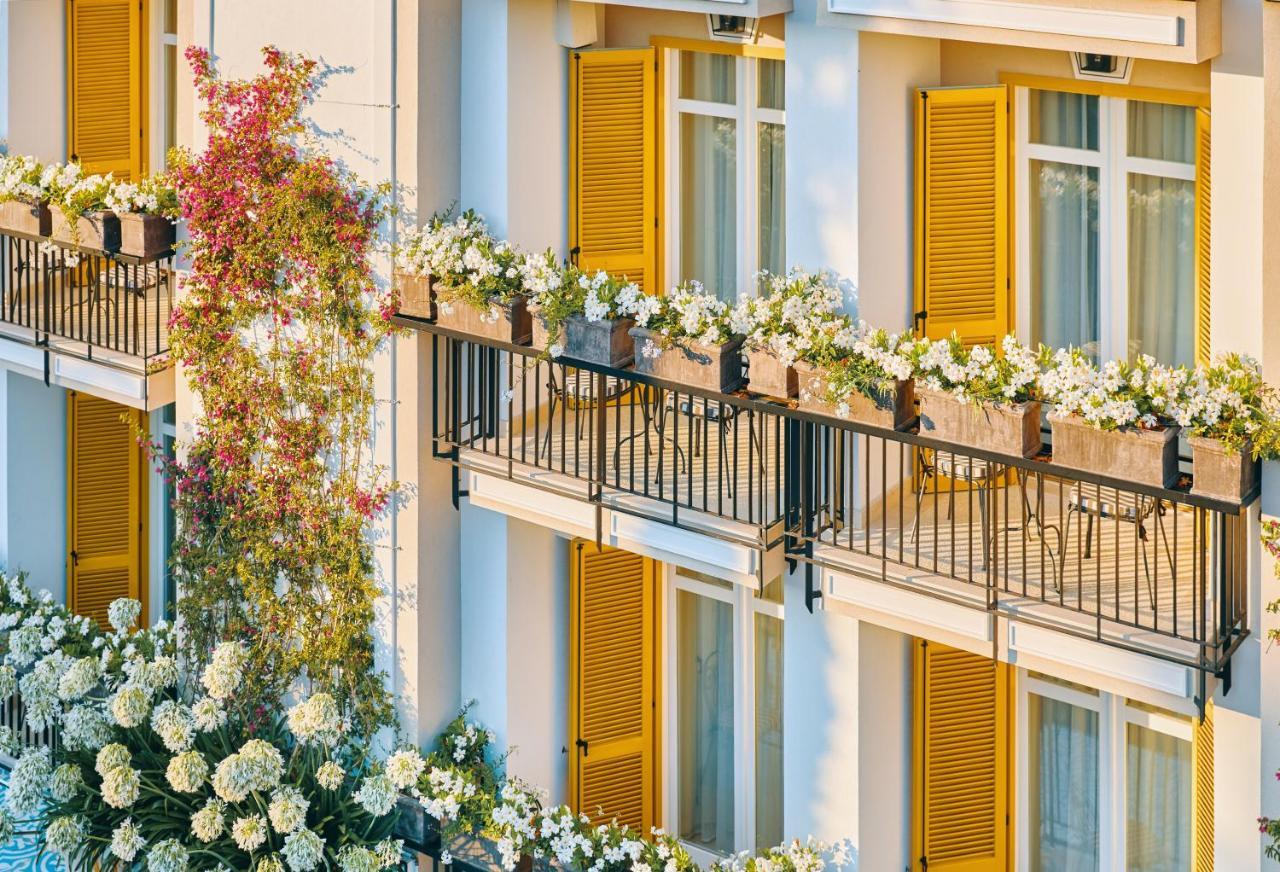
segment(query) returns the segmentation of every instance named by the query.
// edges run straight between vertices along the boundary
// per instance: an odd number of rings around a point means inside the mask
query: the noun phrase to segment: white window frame
[[[1098,716],[1099,757],[1098,762],[1099,870],[1124,870],[1127,862],[1126,826],[1127,822],[1126,772],[1127,724],[1137,724],[1188,742],[1194,740],[1191,720],[1172,713],[1163,713],[1130,705],[1123,696],[1100,690],[1094,695],[1079,689],[1039,678],[1021,670],[1018,676],[1016,724],[1016,771],[1017,869],[1030,868],[1030,845],[1029,786],[1030,782],[1029,731],[1029,697],[1032,693],[1096,712]]]
[[[151,622],[155,623],[164,617],[166,575],[170,570],[167,564],[167,556],[172,543],[166,541],[166,517],[174,510],[165,500],[166,483],[165,474],[158,462],[149,459],[147,506],[148,518],[148,612]],[[149,412],[149,430],[151,442],[163,445],[165,436],[177,440],[177,424],[164,422],[164,406]]]
[[[167,157],[164,139],[167,120],[165,116],[168,94],[164,65],[165,47],[172,46],[175,50],[175,89],[181,90],[185,66],[182,55],[178,50],[177,21],[174,22],[175,32],[165,32],[165,0],[153,0],[149,7],[148,36],[149,48],[149,95],[150,113],[148,147],[150,151],[148,164],[153,174],[166,168]]]
[[[1195,182],[1196,164],[1128,156],[1127,150],[1127,98],[1099,96],[1098,151],[1030,142],[1029,121],[1030,87],[1015,87],[1015,183],[1017,334],[1022,342],[1032,341],[1032,305],[1030,214],[1031,201],[1030,160],[1043,160],[1098,168],[1099,193],[1099,356],[1101,360],[1129,358],[1128,289],[1128,237],[1127,176],[1131,173]]]
[[[733,610],[734,679],[734,851],[755,850],[756,821],[755,714],[755,620],[757,613],[784,620],[784,605],[759,598],[754,588],[725,580],[732,587],[724,588],[684,575],[676,565],[664,564],[664,613],[670,618],[663,621],[663,687],[665,720],[663,820],[668,822],[667,831],[679,838],[679,753],[678,668],[677,597],[679,592],[685,591],[730,605]],[[695,862],[705,867],[725,857],[697,845],[683,843]]]
[[[667,108],[664,143],[665,199],[664,274],[672,286],[681,280],[680,223],[681,214],[680,117],[684,113],[735,120],[736,137],[736,280],[735,298],[756,293],[753,278],[759,270],[758,157],[757,139],[759,123],[771,123],[785,127],[785,110],[758,107],[758,58],[730,54],[735,62],[735,105],[679,97],[681,49],[664,49],[664,104]]]

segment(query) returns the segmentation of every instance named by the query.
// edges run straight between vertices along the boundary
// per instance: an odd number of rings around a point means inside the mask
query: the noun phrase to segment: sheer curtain
[[[680,118],[680,278],[699,280],[722,299],[735,300],[738,285],[737,266],[737,133],[735,119],[682,111]],[[682,98],[732,105],[736,102],[736,57],[683,50],[680,55],[680,94]]]
[[[1127,872],[1180,872],[1191,869],[1191,790],[1191,745],[1187,741],[1131,723],[1127,725],[1126,752],[1127,776],[1126,782],[1127,808],[1126,814]]]
[[[777,274],[785,272],[785,140],[783,124],[765,122],[758,124],[758,234],[759,268]],[[778,60],[762,59],[758,62],[757,106],[762,109],[785,110],[784,63]]]
[[[1029,853],[1032,872],[1091,872],[1098,869],[1099,857],[1098,809],[1099,767],[1098,714],[1093,711],[1033,693],[1028,695],[1029,707],[1028,751],[1029,769]]]
[[[726,855],[734,851],[734,764],[733,609],[730,604],[684,590],[677,591],[677,680],[679,736],[679,835],[685,841]]]
[[[783,837],[782,809],[783,789],[783,736],[782,727],[783,705],[782,668],[783,622],[778,617],[757,613],[755,617],[755,751],[756,781],[755,790],[756,822],[755,845],[760,850],[781,844]]]

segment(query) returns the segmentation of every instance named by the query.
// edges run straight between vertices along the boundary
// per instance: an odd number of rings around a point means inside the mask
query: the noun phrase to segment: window
[[[784,62],[686,50],[668,52],[673,72],[668,79],[668,188],[667,275],[673,282],[696,279],[721,298],[732,302],[740,293],[752,291],[752,278],[758,270],[785,272]]]
[[[782,579],[776,579],[761,592],[691,571],[672,569],[668,591],[668,613],[674,616],[668,660],[669,725],[669,806],[674,812],[674,829],[696,857],[705,861],[739,851],[777,845],[782,841]]]
[[[161,138],[162,150],[161,158],[157,165],[166,166],[169,150],[177,145],[176,125],[176,98],[179,66],[178,59],[177,33],[178,5],[177,0],[164,0],[161,35],[162,67],[162,120]]]
[[[1192,869],[1192,719],[1111,694],[1029,674],[1021,681],[1019,754],[1020,819],[1024,828],[1017,841],[1023,854],[1018,865],[1034,872],[1090,872],[1102,869],[1123,869],[1133,872]]]
[[[1017,88],[1017,209],[1018,331],[1022,339],[1055,347],[1082,346],[1098,359],[1131,358],[1147,353],[1168,364],[1195,363],[1195,159],[1196,114],[1194,107],[1025,88]]]

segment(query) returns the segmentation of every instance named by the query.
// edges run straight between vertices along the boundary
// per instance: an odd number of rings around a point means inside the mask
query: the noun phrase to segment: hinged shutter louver
[[[917,641],[915,656],[915,689],[913,807],[913,869],[944,870],[951,872],[1001,872],[1007,868],[1008,823],[1008,678],[1005,664],[936,643]]]
[[[1196,244],[1195,259],[1196,287],[1195,354],[1197,363],[1209,363],[1211,356],[1211,280],[1210,255],[1211,224],[1210,127],[1210,112],[1202,108],[1197,110],[1196,127],[1196,181],[1195,232]]]
[[[570,246],[575,255],[575,263],[583,269],[602,269],[635,282],[650,293],[656,292],[656,103],[655,48],[574,52],[572,59],[570,106]]]
[[[924,313],[922,335],[937,339],[955,332],[968,344],[996,344],[1010,329],[1008,190],[1009,185],[1007,91],[1004,86],[926,89],[917,91],[916,106],[915,280],[917,312]]]
[[[143,171],[144,90],[143,85],[144,41],[142,11],[138,0],[67,0],[68,93],[68,156],[79,160],[86,173],[111,173],[116,179],[141,178]]]
[[[1193,872],[1213,872],[1214,866],[1214,709],[1211,702],[1206,705],[1203,721],[1195,725],[1193,737]]]
[[[111,602],[120,597],[143,599],[142,562],[145,556],[143,518],[145,464],[142,450],[137,443],[134,427],[142,420],[139,413],[117,404],[82,393],[68,394],[68,606],[73,612],[93,618],[104,628],[108,627],[107,610]]]
[[[577,540],[572,544],[571,612],[573,623],[571,638],[571,805],[596,821],[617,820],[646,835],[656,821],[656,793],[654,779],[656,760],[656,689],[654,656],[656,579],[653,561],[626,551]]]

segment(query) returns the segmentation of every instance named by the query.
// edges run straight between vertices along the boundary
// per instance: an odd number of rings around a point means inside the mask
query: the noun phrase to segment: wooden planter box
[[[920,401],[920,434],[957,445],[1028,458],[1038,453],[1042,445],[1040,425],[1041,403],[1037,401],[1002,404],[983,402],[975,404],[964,403],[947,393],[921,388],[917,391]]]
[[[437,310],[434,291],[434,280],[432,276],[427,276],[396,272],[393,278],[400,297],[399,313],[406,316],[430,320],[437,319]]]
[[[437,322],[440,326],[459,332],[519,345],[529,344],[532,331],[532,319],[525,299],[519,298],[508,304],[495,304],[501,313],[495,322],[488,319],[488,310],[482,311],[464,303],[438,304]]]
[[[582,315],[573,315],[567,319],[564,326],[565,340],[565,355],[578,360],[619,369],[630,364],[634,357],[634,340],[630,332],[635,322],[631,319],[604,319],[592,322]]]
[[[123,213],[118,216],[120,225],[119,253],[145,259],[152,259],[170,252],[176,241],[176,225],[165,216],[135,213]]]
[[[748,388],[752,393],[783,399],[789,399],[798,395],[799,385],[796,366],[785,366],[774,353],[764,347],[748,346],[746,351]]]
[[[0,231],[20,233],[35,236],[48,236],[51,231],[51,213],[46,200],[36,204],[32,204],[16,200],[9,200],[0,205]]]
[[[1192,494],[1238,503],[1252,490],[1258,480],[1259,464],[1252,456],[1252,445],[1248,442],[1238,450],[1228,451],[1220,440],[1203,437],[1188,437],[1192,451],[1193,467]]]
[[[716,345],[709,345],[684,339],[671,347],[662,349],[656,357],[646,357],[643,351],[646,341],[661,347],[662,334],[644,328],[632,327],[629,332],[635,343],[635,371],[689,386],[726,393],[736,390],[742,382],[742,357],[740,351],[743,341],[739,338]]]
[[[50,209],[51,215],[51,236],[55,241],[101,251],[117,251],[120,246],[120,220],[114,212],[102,211],[86,213],[76,220],[74,234],[71,224],[58,205],[51,205]]]
[[[837,404],[829,403],[825,398],[828,389],[827,371],[800,360],[795,366],[798,382],[798,407],[803,410],[889,429],[902,429],[914,418],[915,391],[913,379],[895,381],[892,389],[884,391],[873,397],[857,392],[850,393],[844,400],[848,407],[848,413],[841,416]]]
[[[1106,431],[1093,427],[1076,417],[1051,417],[1054,465],[1081,470],[1137,483],[1159,487],[1172,487],[1177,481],[1177,437],[1180,428],[1173,426],[1158,430],[1133,429]]]

